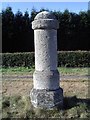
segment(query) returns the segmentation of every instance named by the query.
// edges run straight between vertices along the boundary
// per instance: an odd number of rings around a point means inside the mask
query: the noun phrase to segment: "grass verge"
[[[63,75],[89,75],[90,68],[72,68],[62,67],[58,67],[59,72]],[[0,68],[0,72],[2,72],[4,74],[13,74],[17,73],[15,74],[24,73],[22,74],[26,73],[33,74],[34,70],[35,70],[34,67],[30,68],[26,67],[15,67],[13,68]]]
[[[31,105],[29,97],[23,96],[15,96],[7,97],[3,96],[2,109],[2,114],[3,118],[33,118],[31,119],[36,118],[78,118],[76,119],[81,118],[87,118],[87,120],[90,119],[90,100],[86,99],[79,99],[75,97],[77,96],[69,97],[64,97],[64,105],[62,110],[58,108],[53,110],[37,109],[33,108],[32,103]]]

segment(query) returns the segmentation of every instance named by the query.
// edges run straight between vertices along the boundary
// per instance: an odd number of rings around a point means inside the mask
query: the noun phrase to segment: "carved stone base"
[[[59,106],[60,107],[62,108],[63,106],[63,92],[62,88],[58,88],[60,89],[53,90],[49,90],[41,89],[43,90],[36,89],[32,89],[30,93],[31,101],[34,107],[39,108],[51,109]]]

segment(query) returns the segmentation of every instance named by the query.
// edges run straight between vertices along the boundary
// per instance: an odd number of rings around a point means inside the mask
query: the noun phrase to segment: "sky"
[[[1,10],[6,8],[7,7],[12,7],[13,12],[15,13],[19,10],[24,13],[26,10],[30,13],[32,9],[33,8],[34,8],[38,11],[42,8],[48,9],[54,11],[54,10],[63,12],[66,8],[67,9],[71,12],[79,13],[81,11],[87,11],[88,9],[88,2],[2,2],[2,8],[0,4],[0,13],[1,11]]]

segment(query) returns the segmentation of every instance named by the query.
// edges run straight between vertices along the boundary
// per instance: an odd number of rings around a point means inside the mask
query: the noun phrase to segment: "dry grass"
[[[85,118],[90,119],[90,100],[88,94],[88,81],[78,81],[80,82],[72,81],[62,81],[60,84],[60,85],[63,89],[64,93],[64,105],[62,110],[58,108],[59,109],[49,110],[50,111],[43,109],[45,110],[39,109],[35,109],[30,102],[30,96],[29,98],[30,90],[31,90],[33,85],[32,84],[32,80],[23,80],[21,81],[17,80],[9,81],[11,80],[6,80],[2,82],[2,91],[3,95],[2,106],[3,110],[2,113],[3,118],[28,118],[26,119],[33,118],[31,119],[36,118],[77,118],[77,119],[81,118]]]

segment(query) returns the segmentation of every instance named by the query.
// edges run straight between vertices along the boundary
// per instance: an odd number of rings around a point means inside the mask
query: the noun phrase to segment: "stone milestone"
[[[33,75],[33,88],[30,93],[30,95],[31,101],[34,107],[39,108],[44,108],[49,109],[53,108],[57,106],[63,106],[63,91],[61,87],[60,89],[59,82],[60,84],[59,77],[59,73],[57,69],[57,29],[59,28],[59,24],[55,17],[52,13],[45,11],[44,11],[37,14],[32,23],[32,29],[34,29],[34,37],[35,55],[35,71]]]

